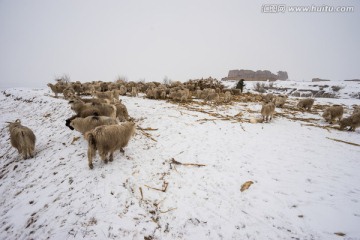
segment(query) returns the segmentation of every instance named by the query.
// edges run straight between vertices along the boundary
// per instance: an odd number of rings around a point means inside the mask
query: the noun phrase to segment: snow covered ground
[[[126,148],[124,154],[117,152],[114,161],[106,165],[97,156],[93,171],[87,167],[87,144],[78,132],[72,131],[65,126],[65,119],[73,114],[65,100],[48,97],[49,89],[7,89],[0,92],[1,126],[0,149],[0,239],[360,239],[360,146],[336,141],[334,139],[360,144],[360,128],[355,132],[340,131],[324,122],[321,117],[324,107],[332,103],[343,104],[346,109],[345,116],[351,113],[353,104],[360,105],[360,99],[316,99],[314,109],[311,113],[296,111],[296,98],[290,98],[283,109],[276,109],[275,119],[269,123],[250,124],[248,119],[260,117],[260,102],[233,102],[227,105],[216,106],[197,103],[180,104],[141,98],[121,97],[138,126],[137,133]],[[14,148],[10,146],[9,135],[5,122],[21,119],[23,124],[31,128],[37,136],[36,157],[32,159],[22,160]],[[246,190],[241,192],[240,188],[247,180],[254,183]]]

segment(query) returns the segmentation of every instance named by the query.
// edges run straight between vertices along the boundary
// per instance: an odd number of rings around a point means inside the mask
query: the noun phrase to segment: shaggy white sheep
[[[263,118],[263,121],[268,122],[271,120],[272,120],[275,110],[275,104],[272,102],[268,102],[270,103],[263,103],[262,106],[261,110],[261,114]]]
[[[326,108],[323,114],[324,115],[322,115],[326,122],[333,123],[336,118],[340,121],[343,115],[344,110],[342,106],[339,105],[336,105]]]
[[[18,150],[19,154],[21,154],[24,160],[25,159],[34,157],[34,154],[36,138],[32,130],[29,128],[25,126],[21,125],[21,121],[18,119],[14,122],[6,122],[10,124],[8,126],[9,128],[11,145]]]
[[[311,111],[311,109],[314,103],[314,99],[308,98],[304,99],[302,99],[298,102],[297,107],[301,109],[304,109],[308,111]]]
[[[93,159],[96,155],[96,151],[98,151],[101,158],[105,163],[113,161],[113,153],[117,150],[122,151],[129,141],[135,132],[135,122],[126,122],[119,125],[100,126],[86,133],[85,136],[88,142],[88,164],[91,170],[93,167]]]

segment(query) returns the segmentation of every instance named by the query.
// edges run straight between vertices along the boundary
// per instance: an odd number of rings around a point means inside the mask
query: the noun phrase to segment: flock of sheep
[[[344,108],[340,105],[332,105],[334,106],[327,107],[324,111],[322,115],[326,122],[333,124],[337,119],[340,126],[340,130],[344,130],[346,127],[350,127],[349,130],[354,132],[356,128],[360,126],[360,107],[358,106],[354,107],[353,114],[346,118],[343,118]],[[272,119],[272,117],[275,111],[275,107],[283,107],[286,101],[287,97],[282,95],[275,96],[272,94],[268,94],[264,96],[264,100],[262,105],[261,112],[263,118],[262,120],[266,122]],[[311,98],[300,99],[297,105],[298,108],[303,110],[310,111],[314,103],[314,99]]]
[[[123,95],[138,96],[139,91],[147,95],[146,97],[152,99],[169,99],[181,102],[187,101],[193,98],[201,99],[205,102],[221,103],[222,102],[227,103],[231,101],[234,95],[239,95],[238,89],[225,89],[220,82],[215,79],[209,78],[208,79],[190,80],[186,83],[176,82],[169,84],[162,84],[155,82],[146,83],[140,82],[137,83],[120,81],[114,82],[103,82],[99,81],[90,83],[70,82],[59,81],[55,84],[47,84],[57,97],[60,92],[70,105],[75,114],[66,120],[66,126],[83,134],[88,143],[88,164],[91,170],[93,167],[93,159],[98,151],[102,161],[106,163],[113,160],[113,155],[116,150],[123,152],[129,141],[134,134],[136,128],[135,123],[131,121],[126,106],[120,101],[119,97]],[[30,158],[34,157],[35,144],[36,138],[32,130],[22,125],[20,119],[9,123],[11,145],[17,149],[24,159]],[[352,115],[346,118],[342,118],[344,111],[343,107],[339,105],[336,105],[326,108],[322,116],[327,122],[332,123],[337,119],[341,130],[349,126],[349,130],[355,131],[356,128],[360,126],[360,108],[356,107]],[[286,102],[288,96],[268,94],[261,97],[263,103],[261,109],[262,121],[267,122],[272,119],[276,107],[282,108]],[[308,98],[299,101],[297,105],[299,109],[310,111],[314,103],[314,99]],[[82,98],[81,95],[89,95],[93,98]]]

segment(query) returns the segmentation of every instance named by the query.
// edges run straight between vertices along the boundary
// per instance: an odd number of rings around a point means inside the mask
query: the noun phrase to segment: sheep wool
[[[21,121],[18,119],[14,122],[8,122],[9,124],[8,126],[9,128],[11,145],[18,150],[19,154],[21,154],[23,158],[24,159],[33,158],[34,154],[36,138],[33,132],[30,128],[21,125]]]
[[[126,147],[129,141],[135,132],[135,122],[126,122],[119,125],[100,126],[86,133],[85,136],[88,142],[88,164],[91,170],[93,167],[92,159],[96,156],[96,151],[98,151],[102,161],[106,163],[109,161],[113,161],[113,155],[114,151],[118,150],[123,151],[123,148]]]

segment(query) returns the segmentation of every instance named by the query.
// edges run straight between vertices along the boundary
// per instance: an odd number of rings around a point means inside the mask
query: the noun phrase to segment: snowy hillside
[[[264,239],[329,239],[360,238],[360,128],[356,132],[338,131],[336,125],[330,127],[321,117],[324,107],[332,103],[342,104],[346,110],[344,116],[351,114],[353,104],[360,104],[359,99],[316,99],[312,113],[306,113],[296,110],[296,98],[289,98],[284,109],[276,109],[275,119],[269,123],[249,124],[249,118],[260,118],[260,103],[234,101],[230,104],[217,106],[203,104],[196,102],[181,104],[142,98],[120,97],[138,126],[137,133],[126,148],[124,154],[116,152],[113,162],[105,165],[97,155],[93,170],[89,169],[87,162],[87,144],[78,132],[72,131],[65,126],[65,119],[73,114],[66,101],[48,96],[49,89],[7,89],[0,92],[1,126],[0,151],[0,239]],[[14,121],[21,118],[22,124],[31,128],[37,137],[35,159],[22,160],[10,143],[6,121]],[[254,183],[246,190],[240,191],[242,185],[250,180]]]

